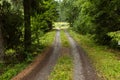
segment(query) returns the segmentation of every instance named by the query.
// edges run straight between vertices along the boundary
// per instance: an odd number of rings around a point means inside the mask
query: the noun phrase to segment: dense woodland
[[[63,20],[67,20],[73,28],[76,31],[83,34],[92,34],[94,39],[98,44],[107,45],[110,47],[114,48],[118,48],[119,50],[118,42],[120,39],[120,8],[120,1],[118,0],[63,0],[63,2],[61,3]]]
[[[110,49],[114,50],[119,52],[120,48],[120,45],[117,44],[120,43],[120,0],[0,0],[0,75],[4,72],[8,70],[12,67],[16,65],[19,64],[21,65],[20,67],[24,65],[25,62],[29,63],[34,56],[35,56],[46,46],[42,45],[40,41],[42,36],[43,36],[48,32],[52,31],[54,26],[53,25],[54,22],[68,22],[70,25],[70,29],[71,29],[83,36],[89,35],[89,36],[91,40],[92,38],[96,45],[103,45]],[[14,73],[17,74],[17,71]],[[13,75],[9,76],[12,77]],[[36,52],[35,54],[33,53]],[[11,73],[13,72],[8,72]]]
[[[30,55],[33,51],[37,50],[38,47],[42,45],[40,43],[39,45],[39,40],[40,36],[41,36],[45,33],[51,30],[53,26],[52,27],[53,22],[57,19],[58,14],[56,8],[56,7],[58,3],[56,1],[52,0],[16,0],[1,0],[0,3],[0,51],[1,61],[5,62],[3,63],[8,63],[8,64],[12,62],[16,63],[16,62],[25,60],[29,54]],[[10,62],[9,60],[10,57]]]

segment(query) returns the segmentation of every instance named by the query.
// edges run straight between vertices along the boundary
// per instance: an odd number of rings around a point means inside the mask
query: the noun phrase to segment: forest
[[[57,35],[57,33],[59,29],[65,26],[65,27],[69,25],[69,29],[66,30],[62,29],[64,32],[61,31],[61,41],[62,46],[66,47],[68,48],[72,42],[65,41],[64,39],[68,40],[67,39],[65,35],[70,36],[68,35],[67,34],[67,30],[73,38],[78,42],[78,44],[84,48],[89,58],[90,58],[94,65],[98,72],[98,76],[105,80],[119,80],[120,76],[119,72],[120,68],[118,68],[120,64],[120,63],[118,63],[120,56],[120,0],[0,0],[0,80],[9,80],[16,75],[21,71],[27,67],[35,58],[37,56],[43,52],[43,50],[51,46],[53,42],[55,34]],[[109,61],[105,63],[101,62],[102,65],[99,65],[100,61],[96,62],[97,58],[101,60],[101,61],[105,59],[106,55],[108,58],[110,55],[110,59],[106,59],[107,61],[111,60],[116,62],[113,64],[116,65],[113,70],[113,72],[111,66],[113,67],[113,65],[109,65]],[[62,56],[63,62],[69,60],[70,64],[68,63],[64,63],[73,67],[72,60],[71,60],[67,57]],[[56,27],[55,22],[57,25],[58,30],[55,30]],[[70,80],[68,79],[61,79],[64,80]],[[104,66],[100,68],[98,66]],[[53,75],[54,75],[58,73],[53,73]],[[92,50],[96,50],[97,51],[92,51]],[[60,61],[58,60],[60,64],[61,62]],[[107,74],[107,70],[109,70],[108,72]],[[79,79],[75,79],[73,80],[77,80]],[[71,70],[73,69],[68,68]],[[63,23],[68,23],[66,24]],[[65,32],[66,34],[63,33]],[[93,53],[96,52],[95,54]],[[117,56],[117,61],[116,59]],[[59,71],[59,66],[58,69]]]
[[[120,22],[119,23],[120,17],[120,7],[120,1],[118,0],[106,0],[108,1],[102,0],[71,0],[64,0],[61,5],[62,9],[63,20],[67,20],[70,24],[71,27],[76,31],[82,34],[92,34],[95,40],[98,44],[107,45],[110,47],[114,48],[118,48],[119,49],[118,43],[120,39]]]
[[[30,58],[33,56],[37,55],[36,54],[32,54],[33,52],[37,52],[41,51],[42,48],[46,46],[39,42],[41,36],[43,36],[43,35],[51,30],[52,30],[53,24],[52,26],[54,20],[56,20],[58,15],[57,12],[56,8],[57,4],[58,3],[53,0],[16,0],[0,0],[0,63],[2,63],[4,64],[0,64],[0,67],[5,66],[14,65]],[[0,72],[1,74],[1,69]],[[4,71],[3,69],[2,71]]]

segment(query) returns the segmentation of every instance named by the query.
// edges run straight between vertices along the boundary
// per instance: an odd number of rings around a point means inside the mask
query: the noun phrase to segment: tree
[[[3,16],[0,14],[0,63],[3,62],[3,59],[4,59],[4,45],[3,44],[4,43],[3,34],[2,34],[2,21],[1,21],[2,18],[1,18]],[[0,13],[1,13],[1,9],[0,9]],[[1,8],[1,7],[0,7]]]
[[[24,43],[25,51],[29,51],[31,46],[31,27],[30,23],[31,9],[31,0],[23,0],[24,10],[24,24],[25,28],[24,35]]]
[[[112,44],[111,41],[112,40],[111,37],[108,36],[108,33],[113,32],[120,30],[120,7],[119,9],[120,5],[119,6],[120,2],[119,0],[89,0],[63,0],[63,4],[65,4],[63,8],[64,8],[66,9],[62,11],[64,12],[65,10],[66,14],[65,13],[66,17],[66,18],[69,23],[72,24],[74,30],[75,30],[80,33],[85,34],[93,34],[94,36],[95,41],[100,44],[104,45],[108,45],[110,46]]]

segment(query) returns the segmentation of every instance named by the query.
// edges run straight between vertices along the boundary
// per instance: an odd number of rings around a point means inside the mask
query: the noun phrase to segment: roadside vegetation
[[[93,0],[63,0],[61,3],[61,10],[63,21],[66,21],[70,23],[70,27],[71,27],[77,32],[81,34],[87,35],[85,34],[90,34],[94,35],[94,39],[96,43],[101,45],[105,45],[112,48],[120,50],[120,47],[118,46],[118,42],[120,42],[120,25],[119,27],[120,22],[119,20],[120,16],[119,14],[120,8],[119,10],[120,4],[119,6],[120,1],[118,0],[101,0],[103,1]]]
[[[39,49],[37,53],[37,51],[35,51],[29,55],[26,59],[26,60],[21,63],[18,63],[14,65],[15,64],[12,64],[6,67],[3,67],[6,65],[0,65],[0,69],[3,69],[4,71],[2,75],[0,75],[0,80],[9,80],[14,76],[16,75],[21,71],[27,67],[30,63],[31,62],[32,62],[35,56],[36,55],[41,53],[44,49],[52,44],[54,40],[55,34],[56,32],[55,31],[51,31],[51,32],[46,33],[44,36],[40,37],[40,44],[41,46],[37,49]]]
[[[98,75],[105,80],[119,80],[120,78],[120,38],[120,23],[119,19],[120,17],[119,13],[120,9],[119,10],[120,4],[119,6],[120,1],[118,0],[101,0],[103,1],[97,0],[63,0],[61,3],[61,13],[63,21],[69,22],[70,26],[71,27],[73,31],[70,31],[71,35],[77,40],[79,44],[83,46],[83,49],[87,52],[93,63],[95,67],[98,72]],[[73,32],[74,31],[76,32]]]
[[[74,31],[70,30],[69,33],[70,31],[70,35],[72,35],[72,36],[83,48],[87,53],[87,54],[92,61],[93,64],[96,69],[97,73],[99,77],[105,80],[119,80],[120,78],[120,57],[119,59],[120,55],[120,52],[119,51],[115,51],[112,49],[107,48],[109,47],[97,45],[92,37],[92,35],[83,35],[79,34]]]
[[[25,61],[22,63],[17,64],[12,67],[13,66],[6,66],[8,67],[4,68],[5,70],[3,74],[1,75],[0,76],[0,80],[10,80],[12,77],[17,75],[17,74],[28,66],[28,63]]]
[[[0,0],[0,78],[1,76],[0,80],[2,80],[5,78],[5,80],[11,80],[6,78],[10,78],[14,73],[14,75],[22,69],[29,63],[33,60],[34,56],[35,56],[42,51],[46,47],[51,45],[54,37],[55,35],[55,31],[51,32],[53,28],[53,22],[56,21],[57,17],[58,17],[57,6],[58,2],[53,0],[31,0]],[[26,65],[24,66],[21,65]],[[13,72],[10,71],[12,70]]]

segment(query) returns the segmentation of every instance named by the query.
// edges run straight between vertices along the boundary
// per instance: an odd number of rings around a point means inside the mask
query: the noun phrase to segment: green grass
[[[72,80],[73,75],[72,77],[73,72],[72,74],[73,70],[72,71],[73,67],[73,64],[72,59],[69,55],[65,55],[60,58],[59,59],[55,67],[54,68],[53,72],[50,74],[49,79],[50,80]]]
[[[52,45],[53,42],[55,37],[56,31],[52,31],[47,33],[42,37],[40,39],[40,44],[46,47]]]
[[[118,57],[114,54],[116,53],[110,52],[110,51],[107,47],[103,46],[96,45],[90,35],[85,36],[84,34],[84,36],[76,33],[73,31],[69,31],[70,33],[73,37],[85,50],[88,54],[88,55],[92,61],[94,66],[95,66],[96,69],[98,73],[98,77],[99,76],[105,80],[120,80],[120,60],[118,59],[119,55]],[[120,53],[119,51],[118,53]]]
[[[0,64],[0,68],[4,70],[4,73],[0,75],[0,80],[9,80],[14,76],[18,74],[18,73],[24,69],[25,69],[25,66],[26,68],[29,64],[28,61],[32,61],[34,58],[27,58],[27,60],[21,63],[17,64],[16,63],[13,67],[13,65],[11,66],[12,65],[6,66],[4,64]],[[55,34],[57,32],[54,31],[52,31],[45,34],[45,35],[40,38],[40,42],[41,46],[45,46],[41,49],[44,49],[52,44],[54,40]],[[35,54],[34,52],[33,54]],[[37,54],[37,53],[36,52],[36,54]],[[30,57],[31,57],[31,56],[30,55]],[[33,57],[33,56],[32,55],[32,57]],[[30,59],[31,60],[29,60],[29,59]]]
[[[20,72],[22,70],[28,65],[26,62],[23,62],[23,63],[15,65],[15,66],[11,68],[7,67],[7,69],[5,73],[0,76],[0,80],[9,80],[14,76]]]
[[[61,42],[63,47],[69,47],[70,46],[69,43],[68,39],[64,31],[62,29],[61,32]]]

